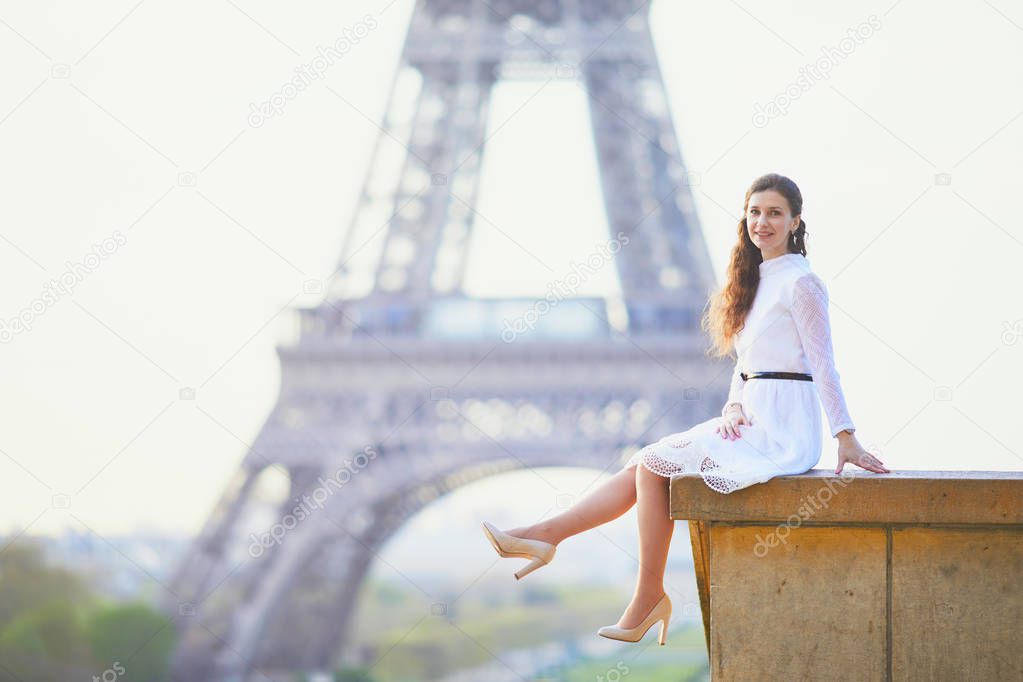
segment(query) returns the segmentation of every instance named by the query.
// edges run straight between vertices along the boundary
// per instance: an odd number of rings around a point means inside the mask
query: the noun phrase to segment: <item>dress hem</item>
[[[690,436],[669,444],[673,447],[680,448],[692,447],[695,453],[694,462],[700,462],[698,471],[689,471],[686,464],[667,460],[657,455],[653,448],[664,443],[666,438],[636,452],[625,465],[626,468],[634,464],[643,466],[648,470],[666,479],[679,474],[698,473],[705,484],[710,488],[721,494],[727,494],[762,481],[743,482],[737,479],[719,474],[724,473],[721,467],[696,438]]]

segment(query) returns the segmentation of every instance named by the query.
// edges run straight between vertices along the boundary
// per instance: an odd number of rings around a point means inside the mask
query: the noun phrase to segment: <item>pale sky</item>
[[[0,145],[2,196],[0,319],[9,322],[43,296],[45,286],[106,241],[107,252],[70,292],[38,305],[31,329],[11,334],[0,348],[3,427],[0,439],[0,532],[48,533],[67,527],[112,533],[151,528],[196,532],[274,405],[280,377],[274,347],[287,329],[281,307],[316,303],[302,283],[332,273],[360,189],[410,15],[412,0],[308,2],[297,7],[268,2],[127,2],[0,3]],[[722,278],[746,187],[760,173],[789,174],[803,189],[811,265],[830,287],[837,364],[860,441],[878,446],[889,469],[1023,470],[1023,442],[1016,432],[1015,379],[1023,374],[1023,315],[1018,278],[1023,236],[1013,203],[1020,193],[1023,127],[1023,10],[1006,0],[957,3],[953,12],[916,0],[834,4],[787,2],[660,2],[652,7],[654,36],[684,159],[698,183],[694,197],[715,270]],[[503,86],[496,94],[492,121],[505,124],[491,142],[485,167],[503,166],[483,186],[482,223],[472,244],[469,291],[481,295],[542,293],[551,274],[535,263],[538,256],[559,270],[606,236],[581,93],[571,83],[552,83],[515,113],[542,83]],[[248,126],[249,104],[266,100],[323,46],[368,16],[378,25],[317,82],[259,128]],[[797,82],[803,69],[862,25],[872,34],[834,60],[828,79],[811,79],[782,115],[757,128],[752,113]],[[498,481],[474,486],[474,498],[441,502],[422,516],[441,514],[447,504],[476,508],[502,490]],[[589,281],[583,294],[612,291],[611,275]],[[818,468],[834,468],[835,442],[827,439]],[[195,400],[178,400],[181,387],[196,387]],[[54,495],[70,495],[68,508],[54,508]],[[545,177],[574,179],[554,187]],[[592,480],[588,471],[563,481]]]

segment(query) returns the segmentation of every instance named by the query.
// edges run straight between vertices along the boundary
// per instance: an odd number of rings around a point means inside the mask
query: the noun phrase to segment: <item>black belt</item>
[[[740,373],[740,375],[744,381],[755,378],[786,379],[808,381],[812,381],[812,375],[803,373],[787,372],[755,372],[750,374]]]

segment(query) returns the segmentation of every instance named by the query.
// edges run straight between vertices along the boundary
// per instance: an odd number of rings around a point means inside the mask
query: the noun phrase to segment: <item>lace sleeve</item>
[[[798,278],[795,283],[792,306],[792,315],[817,388],[834,437],[842,430],[855,428],[848,411],[840,383],[840,376],[835,366],[828,306],[829,297],[824,283],[816,274],[811,272]]]
[[[721,412],[723,417],[730,404],[737,403],[741,404],[742,400],[742,393],[744,382],[740,375],[741,371],[739,360],[737,360],[731,379],[728,397],[726,403]]]

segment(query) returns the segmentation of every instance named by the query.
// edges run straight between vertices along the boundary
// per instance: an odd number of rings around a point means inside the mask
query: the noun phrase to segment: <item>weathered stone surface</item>
[[[1023,533],[1018,529],[974,529],[907,528],[894,530],[892,560],[893,680],[1023,680]]]
[[[806,474],[779,478],[726,495],[713,491],[695,475],[677,476],[671,480],[670,516],[688,520],[713,679],[717,681],[784,679],[869,680],[1023,680],[1023,472],[894,472],[888,476],[859,472],[840,477],[824,470]]]
[[[776,527],[715,525],[710,529],[711,669],[714,680],[882,680],[885,673],[885,532],[881,529],[795,528],[781,543],[762,554],[753,551],[765,534],[776,531]]]
[[[805,508],[813,512],[805,522],[842,523],[856,522],[888,524],[909,523],[1023,524],[1023,472],[978,471],[966,472],[936,471],[899,471],[881,475],[863,471],[845,472],[840,477],[827,470],[813,470],[805,474],[784,476],[725,495],[713,491],[695,474],[673,477],[670,509],[673,518],[694,520],[771,521],[781,522]]]

